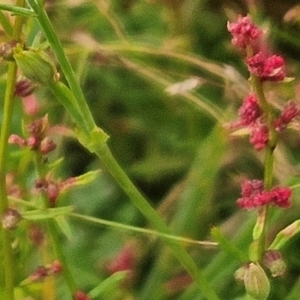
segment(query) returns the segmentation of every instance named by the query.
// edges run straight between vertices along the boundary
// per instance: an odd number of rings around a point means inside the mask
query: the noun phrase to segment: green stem
[[[97,155],[104,165],[114,178],[116,181],[123,189],[130,198],[132,202],[151,223],[154,228],[159,232],[168,235],[172,235],[172,233],[165,223],[152,206],[148,203],[137,189],[117,162],[106,145],[105,145],[95,151]],[[180,245],[177,241],[162,237],[167,245],[172,249],[174,254],[197,284],[204,296],[209,300],[219,299],[214,290],[209,283],[206,278],[198,268],[193,260],[184,247]]]
[[[8,161],[7,146],[8,137],[10,132],[12,112],[13,110],[13,100],[14,90],[16,75],[16,66],[14,63],[10,63],[8,68],[7,79],[7,84],[5,93],[4,104],[4,110],[1,130],[0,149],[0,215],[2,216],[8,208],[8,202],[6,186],[6,162]],[[14,279],[14,269],[13,256],[11,244],[11,235],[9,231],[2,229],[1,225],[2,240],[3,250],[3,261],[5,277],[5,291],[6,299],[13,299]]]
[[[54,250],[56,256],[62,266],[62,273],[65,280],[70,291],[71,295],[74,295],[77,290],[77,286],[68,265],[66,258],[62,249],[62,245],[59,237],[59,233],[54,220],[52,219],[48,219],[44,222],[46,223],[47,231],[49,234],[52,243],[51,244]],[[41,155],[39,153],[35,153],[35,164],[36,170],[40,179],[44,179],[46,175],[44,164],[43,164]],[[49,203],[47,195],[43,193],[43,202],[45,208],[49,207]]]
[[[65,108],[67,108],[72,119],[77,124],[78,128],[80,128],[84,131],[86,135],[90,135],[89,134],[92,129],[86,124],[86,121],[82,114],[77,102],[73,94],[67,86],[60,82],[55,82],[55,81],[48,84],[48,87],[51,91],[54,96],[63,104]]]
[[[2,216],[8,208],[8,202],[6,184],[6,172],[8,157],[8,139],[9,137],[12,119],[14,103],[14,95],[17,70],[17,65],[13,62],[8,63],[7,82],[4,98],[4,104],[2,120],[0,143],[0,216]],[[11,244],[11,235],[9,231],[5,230],[0,226],[2,238],[3,252],[4,284],[4,295],[6,300],[14,299],[14,269],[13,252]],[[16,17],[12,33],[12,39],[16,40],[20,39],[23,21],[23,17]],[[22,7],[26,4],[24,0],[17,0],[16,5]]]
[[[262,83],[258,77],[251,75],[252,86],[258,98],[259,104],[265,116],[266,122],[269,132],[269,139],[266,148],[264,163],[264,189],[269,191],[272,187],[273,182],[274,164],[274,149],[276,148],[277,140],[277,133],[274,128],[273,124],[274,118],[271,108],[265,97]],[[269,204],[260,208],[258,212],[257,221],[254,230],[254,235],[256,234],[258,235],[253,238],[258,240],[257,254],[257,258],[261,259],[266,246],[266,230],[269,208]]]
[[[59,232],[56,225],[54,220],[50,219],[49,218],[46,222],[47,230],[50,236],[55,255],[57,256],[57,258],[62,266],[62,273],[71,294],[72,295],[74,295],[78,289],[73,276],[71,272],[64,253],[61,245],[61,241],[58,232]]]
[[[84,95],[80,86],[78,82],[75,74],[62,46],[62,45],[56,34],[51,22],[46,12],[42,6],[37,1],[33,0],[28,0],[28,2],[31,7],[37,15],[37,18],[41,27],[47,38],[60,64],[60,66],[73,94],[76,98],[78,106],[80,109],[87,126],[88,130],[93,130],[95,123],[86,101]]]
[[[116,228],[123,230],[126,230],[136,232],[143,234],[170,239],[187,244],[191,244],[203,246],[210,246],[210,247],[219,245],[216,242],[195,240],[179,236],[178,236],[167,234],[154,230],[143,228],[133,226],[106,220],[101,219],[89,216],[79,214],[75,213],[69,213],[68,216],[79,219],[84,221],[111,227]]]

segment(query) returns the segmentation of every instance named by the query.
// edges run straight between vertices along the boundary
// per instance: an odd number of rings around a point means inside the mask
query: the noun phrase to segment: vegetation
[[[249,299],[296,300],[300,291],[298,246],[299,218],[299,106],[299,6],[281,1],[264,1],[137,0],[109,1],[64,0],[60,1],[18,0],[14,3],[5,0],[0,4],[1,56],[0,73],[1,112],[0,161],[0,213],[2,218],[1,237],[0,299],[59,299],[154,300]]]

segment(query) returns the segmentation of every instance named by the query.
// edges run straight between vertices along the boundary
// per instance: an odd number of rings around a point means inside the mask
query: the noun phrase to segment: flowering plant
[[[243,299],[293,299],[299,285],[291,267],[294,263],[284,247],[300,230],[300,221],[297,217],[297,192],[288,172],[297,168],[283,168],[281,147],[288,147],[291,129],[299,131],[300,108],[297,97],[286,96],[296,80],[288,77],[290,70],[289,61],[271,48],[267,26],[258,26],[250,15],[238,17],[231,22],[211,22],[210,15],[203,12],[203,19],[186,18],[188,10],[193,15],[198,1],[189,1],[190,6],[183,5],[184,1],[106,1],[65,1],[61,3],[32,0],[17,0],[15,5],[0,4],[0,31],[3,42],[0,46],[0,94],[3,89],[3,108],[1,112],[0,155],[0,251],[3,259],[0,263],[0,299],[119,299],[163,300],[168,299],[192,300]],[[206,33],[200,36],[204,23],[221,26],[213,32],[227,45],[231,34],[231,48],[221,47],[223,57],[241,56],[249,81],[245,80],[233,67],[217,63],[186,51],[194,44],[198,54],[212,56],[210,37],[205,43]],[[235,143],[241,145],[259,161],[258,170],[239,149],[230,150]],[[227,105],[236,95],[242,102],[231,118]],[[194,26],[181,26],[193,20],[200,27],[195,36],[188,32]],[[247,175],[234,177],[236,166]],[[152,43],[154,28],[160,43]],[[241,155],[243,163],[234,161]],[[139,23],[139,12],[145,12]],[[248,140],[236,139],[246,135]],[[195,41],[201,36],[201,45]],[[171,30],[167,35],[162,28]],[[238,192],[235,184],[238,177]]]
[[[295,101],[291,100],[278,111],[267,98],[264,91],[266,82],[282,83],[287,79],[285,62],[282,56],[272,53],[268,46],[266,32],[256,25],[249,16],[240,16],[236,22],[228,23],[228,29],[232,36],[232,45],[241,50],[250,75],[250,80],[252,91],[244,98],[243,103],[239,111],[239,120],[230,124],[229,128],[234,129],[245,127],[249,130],[250,142],[256,151],[264,151],[264,180],[247,180],[242,183],[242,191],[237,203],[240,208],[249,210],[257,209],[257,220],[253,232],[253,241],[249,249],[250,264],[242,267],[245,273],[236,273],[244,282],[247,293],[255,299],[267,299],[270,289],[268,280],[260,264],[264,264],[268,268],[277,270],[271,276],[281,276],[285,269],[283,260],[279,252],[266,244],[266,228],[270,206],[276,206],[283,209],[290,208],[292,192],[290,187],[273,186],[274,153],[283,131],[287,129],[291,122],[296,122],[300,112],[300,107]],[[275,257],[270,253],[276,253]]]

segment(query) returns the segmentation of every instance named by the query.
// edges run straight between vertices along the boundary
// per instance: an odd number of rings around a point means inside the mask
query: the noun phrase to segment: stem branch
[[[8,157],[8,141],[11,125],[13,112],[15,87],[17,72],[17,66],[13,61],[8,63],[7,81],[4,99],[4,103],[0,141],[0,175],[0,216],[2,216],[8,208],[8,202],[6,184],[6,176]],[[0,228],[2,239],[3,262],[4,276],[4,295],[6,300],[14,300],[14,269],[13,252],[11,244],[11,233],[7,230],[3,229],[1,224]],[[23,21],[23,17],[16,16],[12,34],[12,39],[19,41],[21,34]],[[25,3],[25,0],[17,0],[16,6],[24,7]]]
[[[272,187],[273,182],[274,164],[274,149],[276,148],[277,140],[277,133],[274,128],[273,124],[274,118],[271,108],[265,97],[263,89],[263,85],[259,78],[252,74],[251,79],[252,85],[255,93],[258,98],[259,104],[264,114],[266,122],[269,132],[269,138],[268,143],[266,147],[264,162],[264,189],[269,191]],[[254,238],[258,240],[257,257],[260,261],[266,246],[266,229],[269,209],[269,205],[264,205],[258,212],[257,221],[254,230],[259,235]]]

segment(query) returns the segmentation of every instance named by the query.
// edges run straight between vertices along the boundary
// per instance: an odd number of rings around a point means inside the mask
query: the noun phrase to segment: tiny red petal
[[[259,193],[263,190],[263,182],[260,180],[245,180],[242,184],[242,197],[249,197]]]
[[[244,125],[248,125],[257,120],[257,119],[261,114],[262,113],[258,103],[256,96],[252,93],[245,97],[245,98],[242,105],[239,110],[239,116],[241,121]]]
[[[272,202],[273,204],[283,208],[289,208],[291,204],[290,202],[290,198],[292,193],[291,189],[287,187],[277,187],[271,190]]]
[[[250,139],[250,143],[254,146],[255,150],[260,150],[264,148],[267,144],[269,139],[269,132],[268,128],[265,124],[257,123],[252,129]]]
[[[295,102],[291,101],[285,106],[285,107],[278,119],[277,118],[274,122],[274,126],[277,131],[281,131],[296,117],[300,114],[300,107]]]

